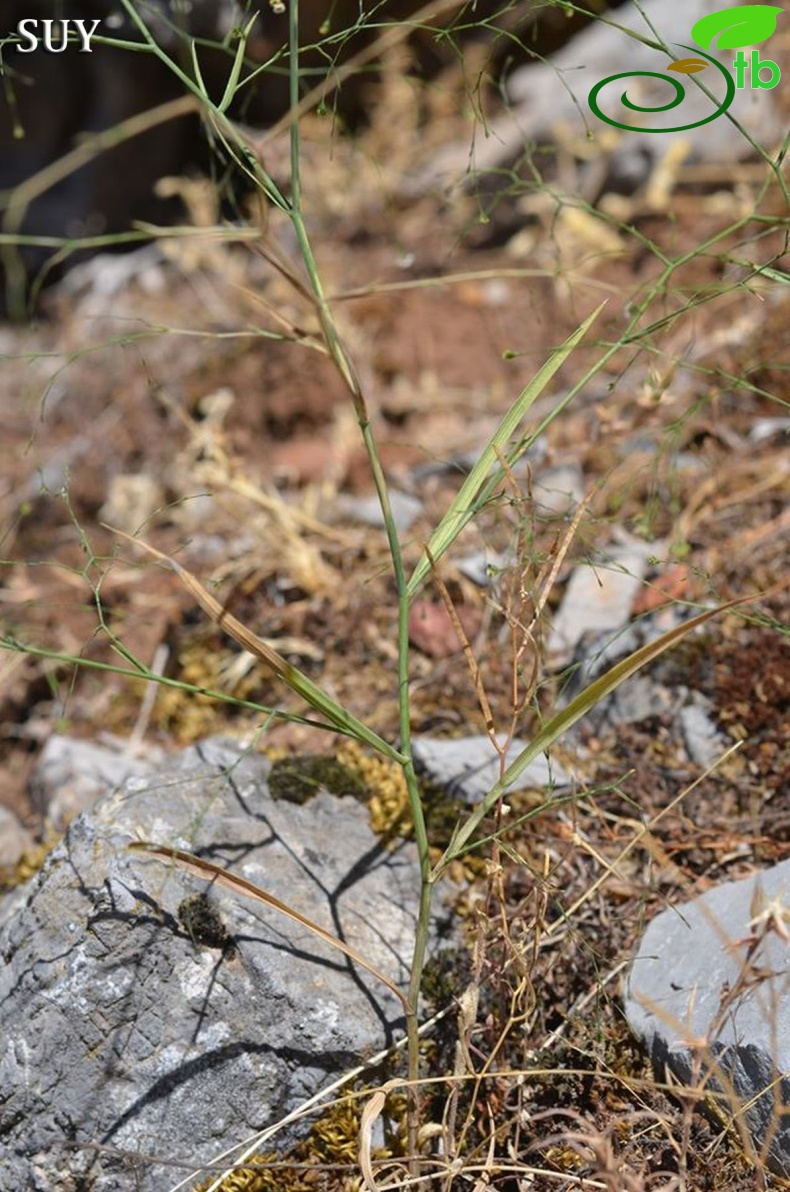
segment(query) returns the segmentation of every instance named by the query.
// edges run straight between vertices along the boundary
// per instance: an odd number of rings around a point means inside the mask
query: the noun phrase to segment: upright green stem
[[[400,752],[406,759],[402,764],[419,858],[420,878],[420,900],[407,999],[408,1072],[409,1080],[408,1142],[410,1173],[419,1176],[417,1145],[420,1113],[418,1007],[427,946],[433,888],[429,848],[424,813],[412,758],[409,687],[409,594],[401,547],[392,511],[387,483],[380,460],[360,384],[338,334],[331,311],[325,297],[303,218],[300,173],[298,33],[298,0],[292,0],[289,7],[291,204],[290,213],[302,258],[309,276],[318,315],[327,346],[349,390],[369,460],[374,484],[383,514],[396,584],[398,615],[398,693]]]

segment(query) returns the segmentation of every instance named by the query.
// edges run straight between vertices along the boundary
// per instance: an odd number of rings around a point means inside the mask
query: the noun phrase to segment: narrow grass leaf
[[[368,962],[353,948],[284,902],[249,880],[186,851],[171,847],[143,841],[134,841],[127,846],[128,850],[144,852],[176,866],[203,879],[242,895],[253,898],[282,913],[305,928],[328,944],[341,952],[384,984],[398,999],[407,1011],[407,998],[391,980]]]
[[[507,455],[506,447],[523,418],[554,375],[579,343],[602,308],[602,303],[549,358],[506,413],[433,534],[408,583],[406,596],[411,599],[429,574],[432,563],[438,561],[477,512],[477,499],[490,480],[490,471],[504,455],[511,466],[514,461]],[[532,440],[526,438],[520,445],[518,454],[522,453]]]
[[[234,60],[224,93],[218,107],[218,111],[224,114],[232,101],[237,89],[245,54],[248,39],[254,25],[258,18],[257,13],[241,31],[236,49]],[[200,88],[205,91],[204,87]]]
[[[22,643],[6,636],[0,636],[0,650],[49,660],[76,668],[99,671],[119,675],[125,679],[154,683],[160,686],[174,689],[189,695],[199,696],[232,706],[242,708],[287,722],[300,724],[319,729],[326,729],[326,724],[306,716],[286,712],[259,702],[233,696],[223,691],[172,678],[151,669],[129,654],[135,669],[107,663],[98,660]]]
[[[202,75],[197,54],[196,44],[193,38],[190,43],[192,66],[197,86],[200,91],[205,94],[206,90],[205,84]]]
[[[722,612],[760,598],[756,595],[736,599],[707,610],[681,625],[668,631],[619,662],[590,684],[563,709],[557,712],[542,726],[528,746],[520,753],[464,823],[459,826],[435,869],[434,880],[445,870],[451,861],[464,853],[481,822],[507,790],[538,755],[544,753],[579,720],[636,672],[671,648],[691,632]]]
[[[181,581],[216,625],[231,636],[235,641],[261,661],[280,679],[316,711],[322,714],[335,728],[369,745],[378,752],[399,763],[403,763],[404,757],[376,733],[346,710],[276,650],[227,611],[200,583],[191,573],[175,560],[146,543],[112,527],[107,527],[171,566]]]

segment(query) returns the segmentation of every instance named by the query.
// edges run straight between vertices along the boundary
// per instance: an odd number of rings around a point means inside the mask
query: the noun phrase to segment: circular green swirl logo
[[[632,102],[624,90],[620,97],[621,104],[632,111],[651,114],[673,110],[685,99],[685,88],[679,79],[655,71],[644,71],[622,72],[605,78],[594,85],[589,94],[588,101],[591,110],[599,119],[619,129],[655,134],[686,131],[708,123],[727,111],[733,100],[736,89],[735,82],[729,70],[716,60],[696,47],[675,43],[697,55],[701,55],[719,71],[725,80],[726,92],[720,104],[710,115],[691,123],[663,128],[651,128],[623,123],[612,118],[602,111],[598,102],[598,95],[605,86],[620,79],[655,78],[670,84],[674,90],[674,98],[664,105],[644,106]],[[697,68],[693,71],[688,67],[684,73],[695,73]]]

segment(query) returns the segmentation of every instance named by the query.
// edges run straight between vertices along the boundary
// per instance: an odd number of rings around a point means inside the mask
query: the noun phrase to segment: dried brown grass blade
[[[249,880],[186,851],[171,847],[143,841],[134,841],[127,846],[130,850],[144,852],[176,866],[201,878],[240,894],[253,898],[280,912],[307,929],[325,942],[341,952],[384,984],[398,999],[404,1007],[408,1009],[406,996],[391,980],[362,957],[356,950],[292,907]]]
[[[383,1090],[377,1090],[364,1107],[361,1117],[359,1133],[359,1146],[358,1159],[363,1178],[363,1182],[366,1192],[378,1192],[378,1187],[372,1167],[372,1134],[375,1123],[380,1115],[386,1100],[386,1096]]]
[[[220,604],[189,571],[174,559],[145,542],[113,527],[113,531],[160,560],[167,563],[176,573],[183,584],[212,620],[247,650],[265,664],[280,678],[288,682],[289,672],[297,670],[286,659],[239,621]]]
[[[115,533],[138,546],[156,558],[168,564],[214,623],[251,654],[261,661],[292,690],[302,697],[309,706],[326,717],[332,726],[348,735],[366,743],[377,752],[401,764],[407,760],[385,740],[334,700],[297,667],[290,663],[276,650],[231,614],[190,572],[174,559],[145,542],[115,527],[108,527]]]

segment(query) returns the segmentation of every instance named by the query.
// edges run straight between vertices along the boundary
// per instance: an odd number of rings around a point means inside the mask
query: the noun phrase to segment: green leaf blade
[[[481,822],[532,761],[541,753],[546,753],[570,728],[631,676],[675,645],[692,631],[724,611],[744,604],[757,597],[743,597],[704,611],[686,622],[670,630],[617,663],[604,674],[592,682],[564,708],[557,712],[546,721],[530,743],[510,765],[455,835],[436,868],[434,877],[438,877],[452,860],[463,855]]]
[[[506,446],[526,414],[554,375],[577,346],[603,307],[602,303],[590,315],[553,353],[508,410],[434,532],[408,583],[407,596],[412,599],[429,573],[433,562],[437,562],[450,547],[464,528],[480,509],[480,495],[491,491],[491,474],[501,455],[507,455]],[[522,453],[532,440],[526,439],[521,446]]]

